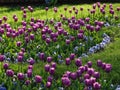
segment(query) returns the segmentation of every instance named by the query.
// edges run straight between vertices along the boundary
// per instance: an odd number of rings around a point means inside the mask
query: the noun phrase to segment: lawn
[[[101,42],[102,38],[101,37],[103,33],[105,33],[111,38],[111,42],[104,47],[103,49],[98,51],[93,54],[89,54],[88,57],[82,57],[81,62],[82,60],[82,65],[84,65],[88,63],[88,61],[92,61],[92,66],[95,70],[96,71],[100,72],[100,78],[96,80],[101,84],[101,89],[95,89],[98,90],[115,90],[115,89],[120,83],[120,53],[120,28],[118,24],[120,24],[120,12],[116,11],[116,8],[120,6],[120,3],[116,3],[112,4],[113,8],[115,11],[115,15],[118,15],[119,19],[118,20],[112,19],[113,17],[109,12],[109,8],[110,2],[105,5],[108,6],[105,8],[106,14],[106,16],[102,15],[103,14],[98,13],[93,16],[88,13],[88,9],[91,9],[93,4],[84,4],[70,5],[64,4],[66,5],[61,5],[55,6],[59,9],[58,10],[56,14],[53,10],[54,7],[50,6],[48,11],[45,11],[45,7],[46,6],[42,5],[37,6],[33,5],[34,12],[32,13],[28,11],[27,12],[26,17],[27,15],[27,19],[22,17],[23,13],[21,10],[21,6],[0,6],[0,18],[2,19],[3,16],[6,16],[8,18],[7,23],[11,25],[11,29],[12,28],[16,30],[19,28],[17,27],[22,27],[21,23],[23,20],[27,22],[27,25],[30,21],[31,16],[32,18],[33,16],[35,20],[41,19],[39,20],[46,20],[45,23],[52,29],[54,28],[53,25],[49,24],[49,22],[53,17],[57,23],[58,22],[62,21],[64,29],[68,32],[73,35],[77,34],[73,32],[67,27],[67,22],[61,20],[60,14],[61,15],[62,14],[69,18],[75,15],[76,19],[90,17],[90,24],[93,25],[95,20],[106,22],[110,23],[110,26],[103,26],[99,32],[100,33],[94,33],[97,35],[92,34],[90,34],[97,38],[95,38],[96,42],[91,42],[91,46]],[[0,54],[4,54],[8,52],[10,52],[10,59],[11,59],[9,63],[9,69],[13,69],[16,75],[19,72],[26,73],[27,71],[28,65],[27,60],[31,57],[35,59],[35,63],[33,66],[33,77],[28,79],[32,82],[31,85],[26,86],[24,81],[20,81],[18,80],[17,84],[15,87],[12,83],[12,79],[3,74],[6,72],[4,71],[2,66],[1,67],[1,72],[0,70],[1,75],[0,80],[0,84],[5,84],[2,86],[9,88],[8,90],[16,90],[15,88],[19,89],[22,88],[22,90],[38,90],[39,87],[43,88],[43,90],[47,90],[41,86],[46,84],[47,78],[50,74],[44,70],[44,66],[48,64],[50,64],[45,61],[39,60],[39,59],[36,54],[39,52],[43,52],[43,51],[48,54],[45,55],[49,56],[54,55],[53,58],[57,65],[56,64],[57,67],[55,71],[55,74],[53,75],[54,79],[50,88],[49,87],[46,89],[54,90],[58,90],[58,88],[63,87],[67,90],[83,90],[84,87],[86,87],[83,82],[79,83],[80,80],[71,80],[71,84],[69,87],[62,85],[61,80],[61,78],[66,71],[69,71],[74,72],[78,69],[75,64],[75,60],[71,61],[71,65],[66,65],[65,60],[72,52],[73,48],[77,42],[75,42],[69,46],[64,45],[64,39],[60,39],[64,37],[62,36],[58,38],[59,42],[55,43],[52,43],[48,45],[44,42],[42,40],[39,32],[31,32],[36,35],[35,39],[36,40],[29,43],[29,47],[25,46],[28,44],[25,44],[19,47],[16,46],[16,42],[20,40],[23,44],[24,42],[24,35],[22,35],[14,39],[10,38],[8,38],[3,34],[2,36],[0,33],[0,36],[4,38],[5,42],[1,42],[0,44],[1,50],[0,49]],[[97,61],[97,60],[101,60],[106,63],[112,65],[112,70],[108,73],[107,73],[102,69],[96,65]],[[23,48],[23,47],[27,49],[26,50],[24,58],[24,62],[19,62],[17,63],[13,61],[17,59],[17,57],[16,53],[20,52],[21,48]],[[79,11],[80,7],[81,7],[85,10],[80,12],[77,15],[73,13],[69,15],[69,12],[64,12],[64,7],[67,7],[67,9],[72,9],[74,5]],[[53,52],[55,48],[54,47],[59,44],[62,45],[61,49],[59,49],[57,54],[61,54],[63,61],[62,65],[58,62],[59,58],[57,55],[51,53]],[[37,85],[36,84],[34,80],[33,80],[35,75],[40,75],[42,78],[42,83]],[[14,22],[13,15],[17,15],[18,21]],[[82,51],[80,50],[81,51],[76,53],[76,58],[77,58],[81,55]],[[83,47],[83,52],[87,52],[85,51],[88,50],[88,46],[87,49]],[[108,17],[108,22],[106,19],[106,17]],[[39,45],[38,49],[36,46]],[[4,62],[1,62],[1,66],[3,63]],[[26,78],[24,79],[26,80],[29,78]],[[85,29],[84,27],[81,29]],[[4,63],[7,62],[8,63],[6,60]],[[88,90],[90,89],[86,89],[84,90]],[[29,26],[26,27],[29,28]],[[86,42],[85,45],[87,45]],[[84,78],[79,78],[82,79]],[[8,80],[9,82],[6,81]]]

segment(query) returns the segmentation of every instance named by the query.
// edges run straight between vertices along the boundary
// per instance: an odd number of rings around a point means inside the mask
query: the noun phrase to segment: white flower
[[[57,45],[56,48],[60,48],[60,45]]]
[[[58,87],[58,90],[64,90],[64,88],[62,87]]]

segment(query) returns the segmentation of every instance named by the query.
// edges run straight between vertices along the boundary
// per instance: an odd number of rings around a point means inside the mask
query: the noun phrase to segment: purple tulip
[[[35,60],[31,58],[28,62],[29,62],[30,65],[33,65],[35,62]]]
[[[24,7],[22,5],[21,10],[24,10]]]
[[[18,20],[18,18],[16,17],[14,17],[14,21],[17,22]]]
[[[49,71],[50,75],[53,75],[55,72],[55,68],[51,67]]]
[[[25,12],[23,15],[23,18],[27,18],[27,16]]]
[[[67,11],[67,7],[64,7],[64,10]]]
[[[72,52],[70,55],[70,60],[74,60],[75,56],[74,52],[73,54]]]
[[[42,77],[38,75],[36,75],[35,78],[35,82],[37,83],[41,83],[42,81]]]
[[[27,73],[27,77],[30,78],[32,77],[32,69],[28,69]]]
[[[32,18],[31,16],[31,22],[34,22],[35,21],[33,16]]]
[[[112,69],[112,65],[110,64],[106,64],[105,69],[105,70],[108,74]]]
[[[71,61],[70,58],[66,58],[66,65],[70,65]]]
[[[54,12],[57,13],[57,7],[54,7]]]
[[[7,37],[10,37],[11,35],[10,31],[9,33],[8,31],[6,34]]]
[[[50,24],[53,24],[54,22],[54,20],[52,18],[50,21]]]
[[[98,82],[96,82],[93,84],[93,88],[96,90],[100,90],[101,86]]]
[[[16,45],[19,47],[21,46],[21,41],[18,41]]]
[[[90,60],[87,64],[90,69],[92,66],[92,62]]]
[[[106,65],[106,63],[102,63],[102,69],[105,69]]]
[[[70,72],[70,77],[72,80],[76,80],[77,78],[77,73],[75,72],[71,73]]]
[[[45,67],[44,67],[46,72],[49,72],[50,68],[50,65],[48,64],[46,64]]]
[[[78,70],[76,71],[77,75],[78,78],[83,75],[82,74],[81,70]]]
[[[100,73],[98,72],[94,72],[93,76],[97,79],[100,78]]]
[[[98,24],[95,28],[96,31],[99,31],[101,28]]]
[[[66,76],[70,78],[70,76],[71,72],[69,71],[67,71],[65,72]]]
[[[100,67],[102,66],[102,61],[101,60],[97,60],[97,66]]]
[[[17,54],[20,56],[24,56],[24,52],[21,51]]]
[[[85,21],[88,22],[90,21],[90,18],[85,18]]]
[[[75,10],[75,14],[78,14],[78,10]]]
[[[18,56],[17,58],[19,63],[20,61],[20,64],[23,60],[23,56]]]
[[[47,81],[52,83],[53,79],[53,77],[52,76],[48,76]]]
[[[114,10],[110,10],[110,12],[109,10],[110,14],[114,15]]]
[[[6,22],[8,18],[5,16],[3,16],[3,20]]]
[[[47,61],[49,64],[52,60],[52,57],[47,57]]]
[[[117,11],[120,11],[120,7],[117,7]]]
[[[90,79],[90,75],[88,74],[84,74],[84,79]]]
[[[34,38],[34,34],[30,34],[30,39],[33,40],[34,40],[35,36]]]
[[[48,7],[45,7],[45,10],[48,11]]]
[[[77,69],[81,70],[82,74],[85,70],[84,66],[81,66]]]
[[[62,77],[62,84],[67,87],[71,85],[71,82],[69,78],[67,77]]]
[[[101,5],[100,2],[97,2],[98,9],[99,8],[100,8]]]
[[[87,24],[86,27],[87,30],[90,30],[90,24]]]
[[[40,53],[39,56],[40,59],[43,60],[45,59],[45,54],[44,53]]]
[[[92,68],[88,68],[87,74],[88,72],[89,75],[93,75],[94,73],[94,69]]]
[[[8,77],[13,77],[14,73],[14,71],[12,70],[8,70],[7,69],[6,74]]]
[[[51,67],[56,68],[56,64],[57,63],[53,62],[51,63]]]
[[[93,4],[93,9],[96,9],[96,4]]]
[[[28,68],[29,69],[33,70],[31,69],[33,69],[33,65],[29,65]]]
[[[88,65],[84,65],[84,68],[86,72],[88,69]]]
[[[46,42],[48,45],[51,41],[51,39],[50,38],[46,38]]]
[[[26,48],[21,48],[21,50],[23,53],[24,55],[25,49]]]
[[[25,76],[23,73],[19,73],[17,74],[18,80],[24,80]]]
[[[72,7],[75,12],[76,8],[76,7],[74,6]]]
[[[2,24],[2,19],[0,19],[0,24]]]
[[[77,37],[79,38],[77,39],[83,39],[83,33],[78,33]]]
[[[96,78],[92,77],[90,79],[92,82],[92,84],[96,82]]]
[[[93,32],[95,28],[93,27],[95,26],[90,26],[90,31]]]
[[[68,39],[66,39],[66,44],[69,45],[70,44],[70,40]]]
[[[82,66],[82,61],[80,59],[76,59],[75,62],[76,66],[78,67]]]
[[[8,63],[4,63],[3,66],[4,69],[7,70],[9,66],[9,64]]]
[[[70,15],[72,12],[71,8],[69,11]]]
[[[47,82],[46,85],[47,88],[50,88],[51,86],[51,82]]]
[[[115,16],[115,20],[118,20],[120,18],[117,16]]]
[[[95,14],[95,10],[94,9],[90,11],[91,14]]]
[[[85,79],[85,82],[86,86],[92,86],[92,82],[91,79]]]
[[[3,62],[5,60],[5,56],[0,54],[0,62]]]
[[[83,8],[81,6],[80,11],[83,11]]]
[[[55,43],[57,40],[57,38],[55,37],[52,39]]]
[[[27,86],[32,82],[30,80],[26,80],[25,82],[25,86],[26,84]]]

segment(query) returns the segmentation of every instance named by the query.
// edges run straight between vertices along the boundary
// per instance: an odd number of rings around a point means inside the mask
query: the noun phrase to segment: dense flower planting
[[[8,17],[4,16],[0,19],[0,61],[1,65],[0,80],[0,90],[36,90],[40,89],[44,90],[48,89],[53,90],[58,90],[56,89],[63,90],[71,90],[71,86],[76,90],[100,90],[104,87],[101,84],[101,76],[100,72],[95,69],[93,65],[92,61],[89,61],[85,64],[82,63],[82,57],[89,57],[89,55],[99,51],[105,48],[110,42],[110,38],[101,28],[114,24],[112,22],[116,25],[118,24],[117,20],[119,20],[120,7],[116,8],[113,8],[111,3],[109,6],[109,12],[106,8],[106,4],[102,4],[98,3],[93,4],[92,8],[88,8],[88,17],[84,17],[84,7],[76,8],[74,5],[71,9],[64,6],[64,12],[60,14],[59,18],[55,16],[59,12],[59,8],[55,7],[53,9],[54,14],[53,18],[49,18],[48,12],[50,11],[48,7],[45,8],[46,16],[46,20],[39,19],[35,19],[34,14],[33,16],[34,10],[30,5],[28,8],[21,7],[22,21],[19,21],[18,15],[13,15],[13,19],[14,25],[8,24]],[[101,70],[109,75],[112,69],[112,65],[101,60],[96,60],[96,66]],[[60,75],[57,75],[59,71],[57,65],[65,66],[64,65],[68,67],[68,70]],[[39,73],[35,73],[34,65],[41,64],[45,67],[37,67],[44,69]],[[11,67],[11,63],[19,67],[13,68]],[[70,71],[69,68],[74,68],[77,69],[74,71]],[[24,65],[28,67],[24,71]],[[31,18],[27,18],[29,14]],[[69,65],[73,65],[72,67]]]

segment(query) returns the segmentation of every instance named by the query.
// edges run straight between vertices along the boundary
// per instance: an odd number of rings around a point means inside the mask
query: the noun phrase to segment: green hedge
[[[58,0],[58,2],[59,4],[64,3],[72,3],[70,4],[77,3],[75,4],[84,3],[88,3],[99,2],[97,1],[102,2],[109,2],[107,3],[112,2],[110,3],[114,2],[113,3],[115,2],[116,3],[120,2],[120,0]],[[45,0],[0,0],[0,3],[13,3],[20,2],[21,4],[21,2],[25,3],[28,2],[32,2],[45,3]]]
[[[106,2],[110,3],[108,2],[115,3],[113,2],[118,3],[120,2],[120,0],[58,0],[59,3],[87,3],[100,2],[105,2],[108,3]]]

